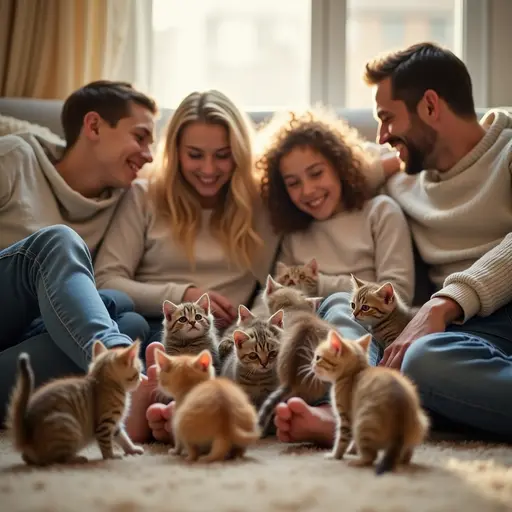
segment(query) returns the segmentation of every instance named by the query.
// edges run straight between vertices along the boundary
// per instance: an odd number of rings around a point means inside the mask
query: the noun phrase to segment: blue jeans
[[[463,325],[450,325],[445,332],[432,334],[417,339],[406,352],[402,365],[402,372],[410,377],[418,387],[424,407],[436,415],[506,439],[512,439],[512,408],[510,404],[512,393],[512,304],[508,304],[487,317],[474,317]],[[366,333],[365,329],[351,318],[348,293],[338,293],[326,298],[318,313],[347,337],[358,337]],[[370,363],[376,365],[383,355],[376,343],[371,342]]]
[[[132,343],[131,335],[147,337],[150,328],[143,318],[130,311],[134,307],[124,294],[108,290],[101,297],[96,289],[90,252],[82,239],[70,228],[59,225],[42,229],[0,252],[0,419],[3,423],[6,402],[15,381],[17,360],[20,353],[26,352],[30,355],[37,385],[50,379],[70,374],[84,374],[90,361],[92,345],[95,339],[100,339],[107,347],[128,346]],[[116,322],[112,319],[111,314],[117,315],[130,334],[121,333]]]

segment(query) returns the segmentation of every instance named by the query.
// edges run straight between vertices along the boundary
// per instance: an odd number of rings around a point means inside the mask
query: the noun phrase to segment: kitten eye
[[[361,307],[362,311],[369,311],[370,309],[371,308],[367,305],[364,305]]]
[[[195,316],[195,320],[198,321],[199,321],[203,318],[201,314],[196,314]]]
[[[131,382],[135,381],[135,380],[139,379],[139,375],[137,372],[136,374],[128,378],[128,381]]]
[[[182,323],[183,323],[187,322],[187,318],[185,316],[181,316],[178,321]]]
[[[288,273],[286,274],[282,277],[282,279],[287,280],[289,279],[289,275]]]
[[[273,350],[275,351],[271,351],[268,356],[269,359],[273,359],[277,357],[277,351]]]
[[[316,355],[315,357],[315,361],[317,362],[320,361],[321,357],[320,355]]]
[[[256,353],[252,353],[250,354],[249,355],[249,359],[254,360],[258,359],[258,355]]]
[[[355,308],[355,304],[356,303],[352,302],[350,304],[352,310],[356,309]]]
[[[299,276],[300,279],[305,279],[305,277],[306,277],[304,273],[300,273]]]

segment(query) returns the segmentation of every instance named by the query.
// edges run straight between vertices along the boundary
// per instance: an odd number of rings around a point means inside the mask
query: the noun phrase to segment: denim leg
[[[2,320],[0,326],[0,351],[21,342],[24,333],[34,319],[41,316],[52,340],[65,355],[77,366],[85,370],[90,360],[93,341],[99,338],[107,347],[128,346],[133,342],[128,336],[120,333],[116,323],[111,319],[96,289],[90,254],[86,245],[76,232],[66,226],[58,225],[42,229],[8,248],[0,251],[0,308]]]
[[[512,408],[510,404],[512,393],[512,304],[503,307],[488,317],[475,317],[463,325],[451,325],[446,332],[433,334],[420,338],[413,343],[406,353],[402,365],[402,371],[416,383],[420,392],[423,404],[427,409],[452,421],[462,423],[512,440]]]
[[[48,333],[42,333],[19,343],[1,352],[0,353],[0,428],[2,428],[5,421],[6,405],[8,401],[16,380],[17,370],[17,363],[19,355],[24,352],[29,354],[32,368],[33,368],[36,387],[49,380],[58,377],[83,374],[83,369],[75,364],[53,341]]]

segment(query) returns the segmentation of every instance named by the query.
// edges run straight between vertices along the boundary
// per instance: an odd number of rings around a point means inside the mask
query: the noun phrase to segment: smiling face
[[[221,190],[230,180],[235,167],[227,128],[221,125],[201,122],[192,122],[184,127],[179,143],[179,157],[181,169],[184,178],[202,199],[206,199],[205,203],[214,203]]]
[[[280,164],[280,170],[287,191],[291,200],[298,209],[310,215],[317,220],[326,220],[341,209],[341,184],[335,170],[328,160],[320,153],[308,146],[304,147],[297,146],[282,158]]]
[[[405,164],[405,172],[409,174],[417,174],[425,169],[432,169],[437,167],[436,149],[438,138],[437,132],[423,121],[416,113],[409,112],[404,101],[393,99],[392,92],[391,79],[387,78],[378,83],[375,87],[375,98],[376,114],[379,123],[377,140],[381,144],[388,143],[399,151],[400,158]]]
[[[154,114],[143,106],[133,103],[130,106],[130,115],[120,119],[114,127],[104,120],[95,112],[88,113],[84,120],[89,137],[94,143],[90,145],[91,156],[94,160],[104,187],[119,188],[127,188],[137,176],[138,171],[147,163],[152,162],[152,156],[150,147],[153,142],[154,122]]]

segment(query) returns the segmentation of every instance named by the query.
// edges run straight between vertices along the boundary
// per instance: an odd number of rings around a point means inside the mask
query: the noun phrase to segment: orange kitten
[[[376,473],[380,474],[394,469],[398,463],[409,463],[415,446],[423,442],[429,427],[428,417],[422,409],[417,391],[411,381],[397,370],[381,367],[370,367],[367,358],[367,349],[372,336],[368,334],[356,341],[345,340],[335,330],[331,330],[326,339],[316,348],[312,363],[313,370],[319,379],[332,384],[331,393],[331,404],[338,421],[335,442],[330,458],[342,459],[353,437],[360,459],[352,461],[352,465],[372,465],[381,449],[385,454],[376,467]]]
[[[54,463],[69,463],[86,462],[87,458],[76,455],[96,438],[104,459],[122,458],[113,452],[113,438],[119,443],[126,454],[140,454],[144,452],[142,447],[134,445],[124,430],[124,422],[129,406],[129,393],[137,388],[141,379],[142,363],[138,357],[139,341],[126,348],[108,349],[97,339],[93,347],[93,357],[87,375],[53,380],[43,385],[34,392],[34,378],[28,354],[22,353],[18,360],[18,379],[9,404],[7,424],[15,449],[21,452],[23,460],[29,464],[46,465]]]
[[[231,454],[242,457],[247,447],[259,439],[260,433],[257,427],[257,414],[246,393],[235,383],[223,377],[215,378],[215,372],[212,361],[212,354],[206,349],[196,356],[183,355],[179,356],[169,356],[162,351],[156,350],[159,386],[161,390],[175,399],[176,406],[173,418],[173,429],[175,448],[169,452],[180,455],[185,448],[188,461],[198,460],[205,462],[224,460]],[[205,455],[198,455],[206,450],[210,451]]]

